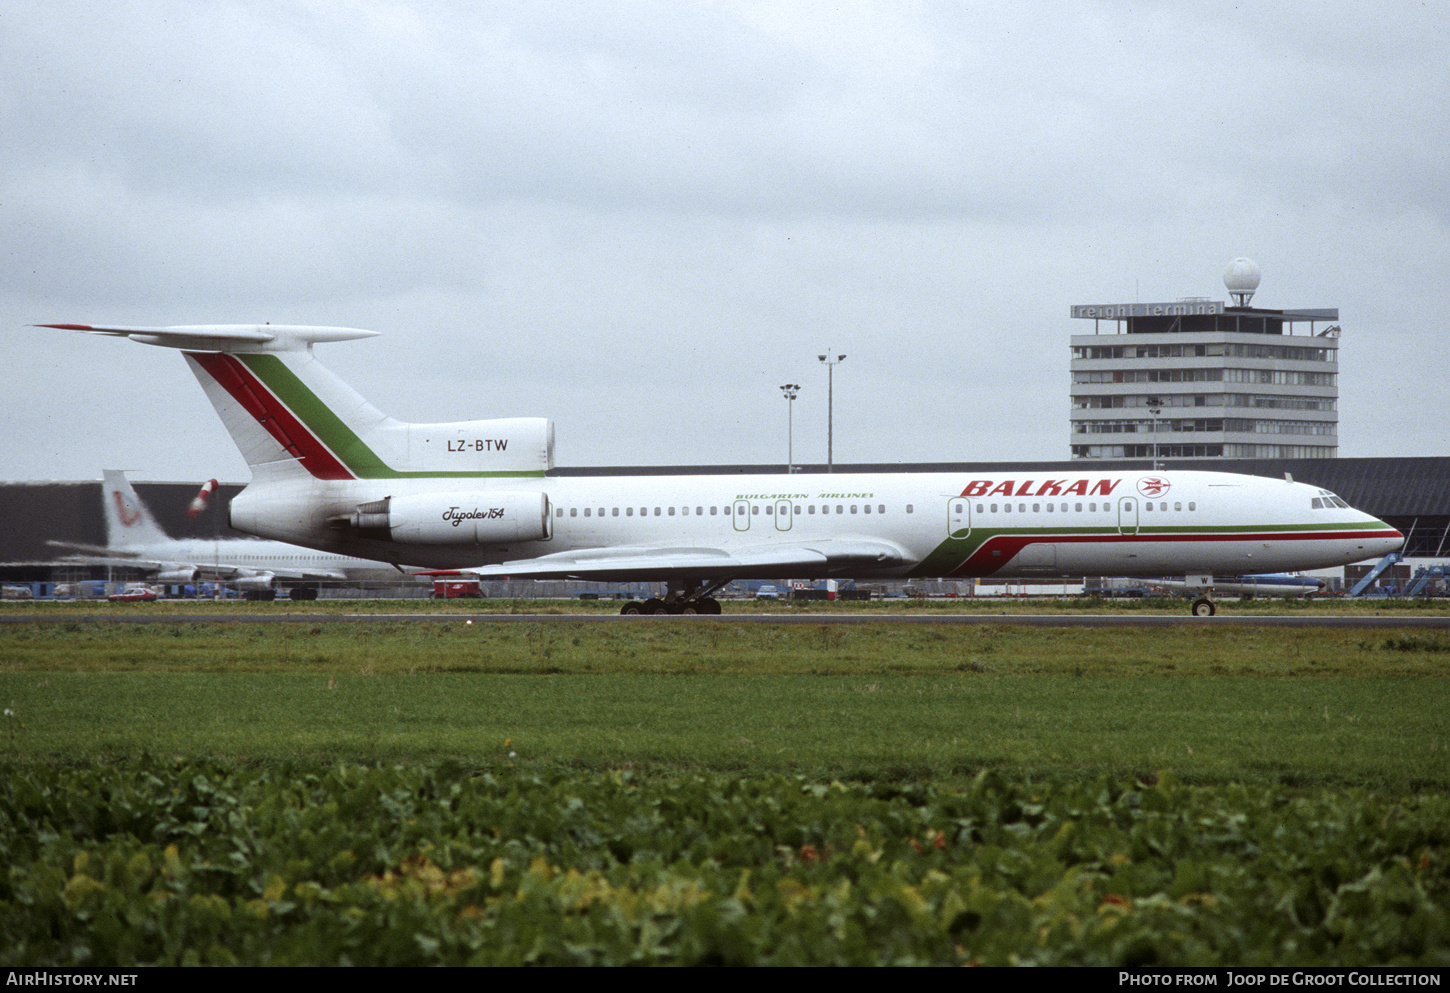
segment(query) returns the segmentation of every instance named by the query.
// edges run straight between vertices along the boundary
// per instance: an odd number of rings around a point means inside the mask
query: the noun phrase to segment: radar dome
[[[1224,284],[1237,306],[1244,307],[1248,305],[1260,283],[1261,273],[1256,263],[1247,258],[1239,257],[1230,262],[1223,276]]]

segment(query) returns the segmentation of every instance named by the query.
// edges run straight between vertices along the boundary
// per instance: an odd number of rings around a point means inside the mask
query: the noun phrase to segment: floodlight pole
[[[1158,418],[1161,413],[1162,402],[1159,397],[1148,397],[1149,411],[1152,416],[1152,425],[1153,443],[1152,448],[1153,452],[1152,461],[1153,470],[1158,471],[1160,467],[1159,463],[1158,428]]]
[[[800,384],[785,384],[779,387],[788,402],[788,457],[787,470],[788,474],[792,474],[796,471],[793,461],[793,403],[797,396],[800,389]]]
[[[828,473],[833,472],[833,374],[834,366],[844,360],[845,354],[828,354],[819,354],[818,359],[828,368]]]

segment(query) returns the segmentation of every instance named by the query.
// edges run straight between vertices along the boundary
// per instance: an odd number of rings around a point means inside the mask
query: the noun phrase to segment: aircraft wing
[[[908,565],[912,560],[905,550],[892,542],[873,539],[825,539],[798,543],[721,547],[673,546],[645,547],[607,547],[577,550],[464,570],[477,576],[546,579],[601,579],[623,581],[645,581],[696,578],[807,576],[824,577],[867,567],[882,568]]]
[[[80,554],[71,554],[65,558],[70,561],[82,561],[88,564],[136,565],[137,555],[131,552],[94,545],[56,540],[48,540],[47,545]]]
[[[280,579],[303,580],[346,580],[346,573],[333,570],[280,568],[259,568],[220,562],[189,562],[143,558],[139,554],[74,543],[50,541],[51,546],[73,549],[86,554],[74,554],[63,557],[62,561],[80,564],[117,566],[158,572],[195,568],[199,575],[224,580],[229,580],[266,575]]]

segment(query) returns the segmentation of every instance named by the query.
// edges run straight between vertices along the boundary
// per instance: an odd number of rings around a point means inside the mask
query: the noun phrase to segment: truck
[[[437,599],[470,598],[474,599],[485,598],[486,594],[482,590],[481,581],[477,579],[434,579],[432,598]]]

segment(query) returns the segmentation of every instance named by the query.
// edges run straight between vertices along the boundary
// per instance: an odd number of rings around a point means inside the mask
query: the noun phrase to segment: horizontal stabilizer
[[[302,350],[315,343],[353,340],[377,336],[379,332],[339,327],[275,325],[205,325],[158,327],[126,326],[103,326],[76,324],[40,324],[34,326],[124,337],[141,343],[197,351],[289,351]]]

